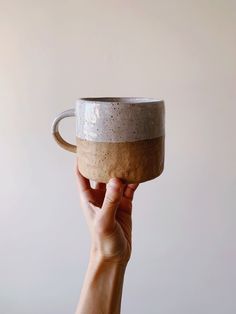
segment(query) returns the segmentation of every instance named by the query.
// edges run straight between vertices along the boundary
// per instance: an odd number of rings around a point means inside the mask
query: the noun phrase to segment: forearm
[[[125,274],[126,264],[118,263],[116,262],[106,261],[97,254],[95,253],[91,253],[88,267],[85,278],[80,297],[78,308],[75,314],[91,314],[98,313],[107,314],[116,314],[120,313],[120,308],[124,275]]]

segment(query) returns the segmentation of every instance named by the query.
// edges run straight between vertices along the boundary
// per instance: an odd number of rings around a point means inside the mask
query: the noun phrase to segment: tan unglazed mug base
[[[77,160],[77,164],[80,171],[84,176],[98,182],[102,182],[107,183],[111,177],[116,177],[122,179],[124,182],[129,183],[142,182],[147,181],[159,176],[162,172],[164,167],[164,136],[153,139],[144,140],[133,142],[116,143],[102,142],[95,142],[83,140],[77,137],[77,149],[78,155]]]

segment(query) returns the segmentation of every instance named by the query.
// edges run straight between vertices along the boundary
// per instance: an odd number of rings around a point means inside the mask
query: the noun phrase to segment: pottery
[[[118,177],[127,183],[142,182],[156,178],[162,173],[164,166],[165,119],[165,112],[164,101],[150,98],[133,97],[107,98],[84,98],[78,99],[74,109],[70,109],[63,112],[56,117],[52,126],[52,133],[57,143],[63,148],[77,154],[77,164],[80,171],[84,176],[94,181],[107,183],[111,177]],[[65,141],[61,136],[58,129],[59,123],[64,117],[76,116],[76,146]]]

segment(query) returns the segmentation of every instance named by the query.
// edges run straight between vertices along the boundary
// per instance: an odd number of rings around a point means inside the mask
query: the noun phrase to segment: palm
[[[116,214],[116,220],[119,225],[124,233],[125,237],[129,240],[131,231],[131,215],[132,203],[132,199],[129,198],[125,196],[123,196],[119,206],[118,207]],[[91,202],[91,203],[100,208],[101,208],[104,200],[106,190],[94,189],[91,188],[87,193],[87,201]]]

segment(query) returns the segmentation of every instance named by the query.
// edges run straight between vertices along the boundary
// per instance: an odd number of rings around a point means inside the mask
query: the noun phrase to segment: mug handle
[[[65,111],[64,111],[57,115],[53,122],[52,127],[52,134],[55,140],[59,146],[60,146],[64,149],[69,151],[75,153],[77,152],[77,148],[76,145],[71,144],[64,140],[61,136],[58,129],[59,125],[59,122],[63,119],[67,117],[71,117],[76,115],[75,113],[75,109],[70,109]]]

